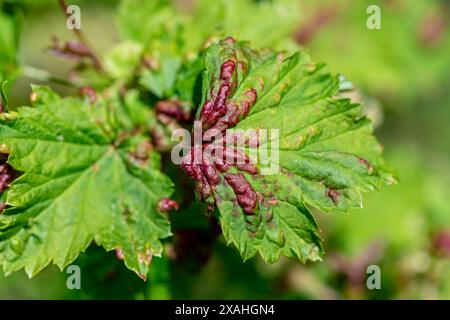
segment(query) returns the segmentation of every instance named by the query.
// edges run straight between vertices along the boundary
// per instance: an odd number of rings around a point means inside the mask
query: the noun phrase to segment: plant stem
[[[32,79],[41,81],[46,82],[50,82],[67,86],[73,87],[77,87],[75,84],[67,80],[55,77],[52,75],[47,71],[29,66],[23,66],[22,69],[25,76]]]
[[[100,74],[104,74],[104,70],[98,58],[89,42],[80,29],[75,28],[71,30],[73,30],[76,36],[81,43],[82,43],[89,49],[91,58],[93,62],[95,68]],[[65,0],[59,0],[59,3],[66,16],[66,17],[70,17],[70,15],[67,10],[68,7]]]

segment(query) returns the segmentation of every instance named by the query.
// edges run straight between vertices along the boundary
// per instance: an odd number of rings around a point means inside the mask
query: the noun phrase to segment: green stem
[[[52,75],[47,71],[29,66],[23,66],[22,69],[25,76],[32,79],[41,81],[46,82],[50,82],[67,86],[72,87],[77,87],[75,84],[67,80],[55,77]]]
[[[73,30],[79,41],[85,45],[88,48],[90,52],[90,56],[92,60],[94,67],[100,75],[104,75],[104,70],[100,62],[99,58],[98,58],[89,42],[82,32],[78,29],[73,29]],[[70,15],[67,11],[68,7],[65,0],[59,0],[59,3],[65,15],[66,15],[69,19]]]

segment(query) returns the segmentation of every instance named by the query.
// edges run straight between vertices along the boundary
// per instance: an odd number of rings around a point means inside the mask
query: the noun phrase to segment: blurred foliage
[[[15,5],[8,3],[1,4],[0,19],[0,81],[8,80],[14,77],[17,71],[19,60],[19,53],[20,14]]]
[[[170,35],[177,35],[179,44],[183,51],[190,51],[197,52],[209,37],[225,37],[231,34],[240,39],[251,39],[254,46],[259,47],[274,47],[284,49],[288,46],[293,44],[293,40],[286,36],[294,30],[297,24],[300,13],[298,2],[289,0],[264,1],[243,0],[239,1],[219,0],[212,2],[207,0],[191,1],[173,1],[174,5],[170,5],[170,0],[156,1],[148,1],[124,0],[119,8],[118,25],[121,33],[124,38],[147,44],[151,46],[156,46],[154,42],[163,41]],[[153,19],[147,19],[150,15]]]
[[[315,36],[304,44],[316,59],[327,61],[335,72],[344,72],[347,77],[372,94],[380,96],[384,100],[392,99],[395,104],[385,106],[398,109],[409,106],[419,93],[431,93],[436,86],[447,78],[450,71],[450,36],[448,29],[450,8],[447,1],[431,0],[400,0],[378,1],[381,8],[381,30],[369,30],[365,27],[367,18],[366,9],[373,1],[366,0],[354,2],[350,0],[326,1],[303,1],[303,11],[309,18],[299,26],[308,27]],[[324,11],[328,11],[328,15],[313,27],[318,15],[324,16]]]
[[[117,69],[116,59],[126,59],[131,69],[143,51],[167,64],[196,63],[191,53],[203,46],[211,34],[218,36],[231,35],[251,40],[255,45],[292,49],[299,45],[305,47],[316,61],[326,61],[333,71],[343,73],[358,89],[358,98],[365,103],[368,115],[376,121],[378,133],[385,147],[388,162],[397,169],[401,180],[399,185],[365,197],[365,209],[353,212],[349,215],[326,215],[318,213],[327,254],[323,263],[303,265],[292,261],[283,260],[268,266],[256,258],[243,263],[236,250],[226,246],[222,238],[217,241],[212,220],[197,214],[207,209],[200,205],[184,208],[173,220],[175,244],[166,244],[166,250],[173,260],[154,260],[147,283],[132,275],[112,253],[106,253],[93,246],[74,263],[82,267],[82,290],[67,290],[65,283],[68,275],[51,268],[29,281],[23,272],[5,278],[0,275],[0,298],[54,299],[123,298],[145,299],[149,298],[228,299],[253,298],[296,299],[373,298],[450,299],[450,208],[447,189],[450,182],[450,91],[450,6],[446,0],[393,0],[377,1],[382,11],[382,30],[366,29],[367,7],[372,1],[331,0],[309,1],[285,0],[235,1],[177,0],[172,6],[166,1],[106,1],[72,1],[82,6],[83,26],[91,43],[104,58],[106,69],[116,78],[127,77],[128,68]],[[11,104],[22,105],[30,82],[37,82],[24,76],[18,63],[48,70],[58,77],[67,76],[71,66],[46,54],[52,35],[67,40],[74,37],[65,27],[65,19],[56,1],[46,0],[2,1],[0,17],[0,63],[1,77],[16,80],[12,89]],[[163,73],[142,76],[141,84],[162,96],[173,96],[177,92],[167,92],[165,82],[175,81],[172,75]],[[366,289],[366,268],[370,264],[380,265],[382,275],[382,290]],[[173,256],[186,246],[197,254]],[[18,19],[24,22],[22,40],[18,39]],[[174,61],[171,57],[180,52],[185,56],[185,61]],[[57,91],[66,93],[72,90],[55,84]],[[178,170],[172,167],[172,177],[180,176]],[[176,194],[177,200],[182,203],[184,194]],[[177,44],[168,46],[174,36]],[[185,190],[192,190],[187,180]],[[169,264],[171,273],[163,272]],[[126,41],[117,45],[119,37]],[[22,44],[21,55],[16,49]],[[152,14],[155,19],[145,19]]]

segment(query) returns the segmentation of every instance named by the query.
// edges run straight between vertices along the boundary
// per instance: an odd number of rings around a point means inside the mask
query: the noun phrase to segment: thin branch
[[[98,58],[89,42],[80,29],[74,28],[73,30],[76,36],[80,42],[84,44],[85,47],[89,49],[90,53],[90,56],[93,62],[95,68],[99,73],[103,74],[104,70]],[[59,0],[59,3],[67,18],[71,17],[67,10],[68,7],[65,0]]]

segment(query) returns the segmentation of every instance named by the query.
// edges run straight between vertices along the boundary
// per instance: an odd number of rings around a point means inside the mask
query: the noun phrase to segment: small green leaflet
[[[308,208],[316,208],[326,212],[346,212],[351,208],[363,206],[361,192],[374,190],[385,184],[395,183],[396,179],[386,166],[380,155],[382,148],[372,134],[372,126],[369,120],[362,115],[362,105],[337,97],[340,82],[337,77],[329,74],[325,66],[311,62],[307,54],[300,52],[289,55],[268,50],[253,51],[246,42],[237,42],[227,39],[211,46],[204,52],[203,99],[202,106],[219,89],[221,68],[225,62],[232,60],[236,66],[233,90],[226,103],[232,105],[239,105],[248,100],[248,92],[256,90],[256,101],[246,116],[231,129],[254,129],[279,130],[279,157],[276,161],[272,157],[260,158],[257,164],[272,162],[280,168],[275,174],[264,175],[242,172],[259,197],[257,213],[261,220],[256,229],[248,228],[248,220],[240,206],[232,188],[223,178],[213,191],[224,235],[227,241],[236,245],[245,260],[259,252],[264,260],[270,262],[276,261],[281,255],[297,258],[304,262],[308,260],[321,260],[323,250],[316,223]],[[267,145],[275,142],[269,138],[260,144]],[[242,148],[248,154],[248,146]]]
[[[156,43],[171,39],[170,46],[177,46],[181,55],[188,53],[197,53],[212,38],[219,38],[231,35],[243,39],[251,39],[253,44],[257,47],[295,47],[292,35],[298,26],[299,18],[302,14],[301,6],[297,0],[259,1],[251,0],[198,0],[181,6],[174,1],[166,0],[143,1],[139,0],[122,0],[119,7],[117,19],[118,29],[123,39],[134,41],[153,47]]]
[[[160,255],[162,251],[161,239],[171,236],[168,218],[156,210],[160,198],[171,196],[172,183],[160,170],[159,155],[147,150],[148,157],[145,161],[132,156],[145,140],[143,136],[118,131],[114,121],[115,111],[108,102],[101,100],[94,104],[79,98],[61,98],[45,87],[35,87],[33,93],[34,107],[22,107],[16,112],[0,114],[0,139],[1,149],[10,153],[8,163],[23,174],[7,189],[6,202],[9,207],[0,216],[0,264],[7,275],[23,267],[30,278],[52,262],[62,269],[76,259],[80,252],[85,250],[93,240],[108,250],[121,249],[126,266],[144,278],[147,274],[152,255]]]

